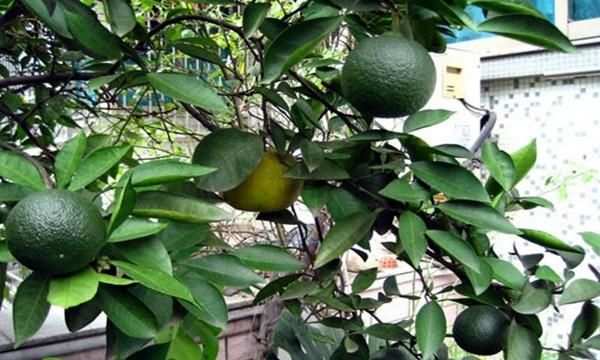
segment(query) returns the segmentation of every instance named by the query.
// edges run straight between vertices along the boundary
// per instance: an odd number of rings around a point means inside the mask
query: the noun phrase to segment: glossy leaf
[[[305,140],[300,143],[300,146],[303,157],[304,162],[309,172],[313,172],[315,170],[320,167],[324,159],[324,153],[322,149],[318,145],[311,141]]]
[[[199,344],[180,327],[179,326],[175,335],[172,339],[168,348],[168,352],[164,358],[166,359],[189,360],[197,360],[202,358],[202,351]],[[143,358],[147,360],[147,357]]]
[[[451,201],[436,205],[443,213],[455,219],[478,227],[482,229],[493,230],[509,234],[520,234],[521,232],[516,228],[501,214],[493,208],[486,204],[470,201]]]
[[[588,279],[576,279],[569,283],[565,289],[559,300],[559,304],[562,305],[570,304],[589,300],[594,299],[600,295],[600,282]]]
[[[243,264],[237,257],[229,255],[219,255],[210,255],[181,262],[180,265],[189,269],[194,273],[203,278],[216,284],[240,288],[244,288],[257,283],[264,282],[262,278]]]
[[[491,175],[502,187],[506,192],[510,191],[515,181],[516,173],[514,165],[510,155],[500,150],[494,142],[490,141],[486,141],[483,145],[482,150],[482,157],[484,164],[489,171]]]
[[[210,325],[223,329],[227,326],[228,316],[228,309],[222,294],[216,287],[205,281],[196,277],[184,276],[179,279],[189,290],[195,300],[194,305],[195,309],[190,311],[196,318],[205,322]]]
[[[107,228],[107,233],[110,234],[117,228],[121,226],[128,218],[135,207],[136,197],[136,193],[131,184],[131,174],[126,174],[117,188],[115,194],[115,199],[113,203],[111,216]]]
[[[152,237],[119,243],[114,245],[115,252],[121,257],[126,259],[131,262],[143,267],[154,268],[169,274],[172,274],[172,266],[170,257],[164,245],[159,239]]]
[[[285,287],[297,279],[302,275],[300,274],[291,274],[276,279],[271,281],[258,292],[254,298],[253,304],[257,304],[270,297],[276,294],[281,292]]]
[[[410,167],[416,177],[435,189],[454,199],[479,201],[489,203],[490,200],[488,195],[481,183],[472,173],[460,166],[441,162],[414,162]]]
[[[97,276],[100,283],[123,286],[131,285],[137,283],[137,281],[130,279],[115,276],[104,273],[98,273]]]
[[[372,325],[365,330],[364,333],[381,339],[393,341],[398,341],[411,339],[412,335],[406,330],[400,326],[396,324],[386,323],[378,323],[373,325]]]
[[[498,12],[514,14],[526,14],[543,18],[544,15],[538,10],[528,1],[510,1],[488,0],[470,0],[469,4],[473,5],[489,10],[498,11]]]
[[[403,131],[407,133],[415,131],[424,128],[436,125],[445,121],[451,117],[455,113],[447,110],[422,110],[409,116],[405,121],[403,125]]]
[[[156,319],[152,313],[146,306],[146,305],[125,289],[106,286],[101,286],[96,296],[97,301],[102,310],[116,327],[126,335],[136,338],[151,338],[155,336],[159,329]]]
[[[403,179],[396,179],[391,182],[384,187],[379,193],[380,194],[391,199],[396,200],[402,202],[419,203],[426,200],[430,198],[429,192],[421,188],[416,187],[414,184],[409,184],[407,180]]]
[[[84,155],[87,144],[87,139],[84,133],[80,131],[80,133],[68,141],[56,155],[55,166],[55,172],[57,184],[59,188],[66,188],[71,180],[72,177],[79,165]]]
[[[535,273],[536,277],[542,280],[545,280],[556,283],[561,283],[562,281],[561,277],[550,267],[546,265],[541,265],[543,266],[539,266]]]
[[[542,352],[542,347],[536,335],[532,331],[513,321],[509,327],[507,333],[507,342],[504,351],[504,359],[509,360],[540,359]]]
[[[158,233],[167,227],[169,223],[151,221],[146,219],[131,217],[126,220],[109,235],[108,242],[114,243],[137,239]]]
[[[148,308],[154,315],[159,326],[163,326],[171,319],[172,319],[174,307],[174,299],[170,296],[160,293],[140,284],[135,284],[137,285],[128,287],[127,290],[148,307]]]
[[[0,183],[0,203],[8,202],[7,203],[17,202],[34,192],[31,188],[20,185],[13,183]]]
[[[103,0],[104,7],[107,18],[113,32],[120,37],[130,32],[136,26],[136,19],[133,10],[128,2],[124,0]]]
[[[550,234],[540,230],[528,229],[520,228],[519,230],[523,233],[519,235],[519,236],[529,241],[550,249],[570,252],[581,253],[581,251],[567,244],[560,239]]]
[[[301,279],[291,283],[286,289],[282,292],[281,297],[282,300],[287,300],[303,298],[304,296],[313,294],[318,288],[318,283],[313,281],[301,280]]]
[[[12,306],[13,312],[13,325],[15,340],[15,347],[19,346],[30,337],[34,335],[39,330],[46,318],[50,308],[50,304],[47,299],[50,278],[44,275],[36,273],[32,273],[18,286]]]
[[[212,204],[199,199],[190,198],[160,191],[146,191],[138,194],[135,207],[132,214],[137,216],[159,218],[191,223],[205,223],[229,219],[232,216],[227,212]]]
[[[274,81],[282,74],[288,71],[290,68],[301,60],[326,38],[329,34],[339,26],[343,18],[341,17],[325,17],[304,21],[294,25],[282,31],[266,50],[263,65],[264,69],[263,82],[268,83]]]
[[[194,164],[185,163],[170,159],[149,162],[136,166],[132,171],[132,184],[135,186],[149,186],[182,181],[191,178],[205,175],[216,171],[216,168],[207,167]]]
[[[483,257],[482,260],[486,262],[492,269],[493,274],[493,278],[512,289],[519,291],[525,286],[526,280],[525,276],[511,263],[507,261],[501,259],[490,257]]]
[[[118,37],[109,32],[98,20],[94,12],[82,4],[75,4],[69,1],[60,1],[64,8],[64,15],[69,31],[77,41],[87,49],[93,52],[96,57],[103,59],[117,59],[121,57],[121,45]]]
[[[131,148],[131,145],[123,145],[119,146],[101,148],[91,153],[84,159],[75,172],[72,180],[69,186],[69,190],[76,191],[81,189],[93,182],[119,163],[122,158],[128,153]]]
[[[29,188],[36,191],[42,191],[46,189],[46,186],[42,177],[35,166],[23,156],[10,152],[0,150],[0,171],[0,176],[15,183]]]
[[[54,305],[62,307],[66,309],[86,302],[92,299],[98,290],[99,282],[96,271],[89,266],[77,272],[61,277],[53,278],[50,284],[47,298],[48,302]]]
[[[204,138],[197,146],[194,152],[193,159],[193,163],[208,167],[217,168],[217,171],[202,177],[196,179],[197,186],[206,191],[225,191],[233,189],[244,181],[258,165],[262,157],[264,144],[261,137],[235,129],[222,129],[214,132]]]
[[[364,237],[368,233],[377,216],[372,212],[357,212],[338,221],[325,237],[317,254],[314,266],[317,268],[322,266],[341,255]]]
[[[350,178],[348,172],[331,160],[324,159],[319,167],[310,172],[304,163],[298,163],[292,166],[284,175],[284,177],[306,180],[341,180]]]
[[[510,154],[512,160],[515,168],[515,178],[513,186],[517,185],[527,174],[535,164],[537,157],[537,148],[536,141],[534,138],[530,143]],[[491,195],[495,196],[501,191],[501,187],[494,179],[489,179],[486,184],[486,188]]]
[[[154,268],[144,267],[121,261],[110,261],[116,266],[125,274],[145,286],[158,292],[188,301],[193,302],[194,300],[188,289],[172,276],[166,272]]]
[[[244,36],[248,38],[253,35],[260,26],[266,17],[270,9],[270,3],[252,3],[248,4],[244,10],[243,17],[243,24],[242,24]]]
[[[328,188],[326,199],[327,209],[330,213],[334,221],[337,221],[356,212],[362,211],[364,212],[369,210],[364,202],[351,192],[342,188]]]
[[[464,271],[467,276],[475,294],[478,296],[484,293],[489,287],[493,279],[493,271],[491,267],[484,261],[480,261],[480,265],[479,272],[476,272],[469,267],[465,267]]]
[[[425,233],[427,229],[426,225],[420,217],[411,211],[405,211],[399,216],[398,223],[399,236],[402,246],[414,267],[419,267],[421,259],[425,253],[428,245],[425,237]]]
[[[480,262],[479,258],[469,243],[453,234],[447,231],[435,230],[427,230],[426,234],[434,243],[445,251],[451,256],[467,267],[471,268],[474,272],[479,273],[480,271]]]
[[[366,270],[360,271],[355,278],[352,283],[352,292],[356,294],[360,293],[368,289],[373,283],[377,279],[378,268],[376,267]]]
[[[70,32],[67,26],[63,9],[58,3],[54,6],[54,11],[50,11],[44,0],[22,0],[22,2],[29,11],[38,18],[51,29],[61,36],[62,36],[68,39],[73,39],[73,36]]]
[[[422,357],[425,359],[429,359],[438,349],[443,343],[446,330],[446,319],[443,311],[436,301],[430,301],[420,309],[416,316],[416,320],[415,324],[416,328],[416,335],[417,343],[422,353]]]
[[[219,55],[204,48],[187,41],[185,38],[174,42],[173,43],[176,49],[191,57],[199,59],[219,66],[226,67],[226,65],[223,61]]]
[[[489,19],[478,25],[477,30],[483,32],[487,32],[497,34],[535,45],[550,49],[566,52],[572,52],[576,49],[564,34],[548,21],[537,16],[513,14],[496,17]]]
[[[288,252],[280,247],[269,245],[259,244],[239,249],[230,254],[239,258],[244,263],[254,269],[266,271],[281,272],[291,272],[299,270],[303,267],[303,264]]]
[[[65,323],[70,332],[74,332],[82,329],[86,326],[92,322],[100,315],[101,311],[98,305],[95,301],[88,301],[88,302],[81,304],[77,306],[66,309],[64,315],[65,319]]]
[[[512,305],[512,309],[517,312],[523,314],[536,314],[547,308],[552,303],[552,297],[551,290],[549,287],[542,284],[537,286],[535,284],[526,284],[516,302]]]
[[[194,105],[206,110],[213,111],[222,112],[227,110],[227,106],[222,97],[217,94],[208,84],[194,76],[178,73],[149,73],[147,78],[151,85],[160,92],[177,100]]]
[[[592,232],[583,232],[579,234],[583,239],[592,249],[599,257],[600,255],[600,234]]]
[[[474,159],[474,154],[470,150],[460,145],[454,144],[440,144],[442,145],[437,145],[431,148],[437,153],[457,158]]]

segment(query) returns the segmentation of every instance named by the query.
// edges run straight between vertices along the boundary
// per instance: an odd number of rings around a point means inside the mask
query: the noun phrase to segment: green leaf
[[[379,193],[380,194],[391,199],[396,200],[402,202],[419,203],[425,201],[430,198],[429,192],[421,188],[418,188],[415,184],[411,184],[405,179],[396,179],[391,182],[384,187]]]
[[[600,282],[588,279],[576,279],[571,282],[565,289],[559,300],[559,305],[564,305],[590,300],[600,296]]]
[[[426,225],[420,217],[411,211],[403,211],[398,220],[398,224],[399,236],[402,246],[415,269],[419,266],[421,259],[425,253],[428,245],[425,237],[425,233],[427,229]]]
[[[281,300],[288,300],[301,298],[307,295],[313,294],[318,288],[318,283],[312,281],[302,280],[300,279],[292,283],[285,289],[281,295]]]
[[[552,249],[569,252],[582,253],[582,251],[571,246],[567,244],[558,238],[550,234],[543,231],[539,230],[520,228],[521,233],[519,236],[529,241],[550,249]]]
[[[521,232],[516,228],[501,214],[489,205],[471,201],[450,201],[437,205],[437,208],[447,215],[455,219],[478,227],[484,229],[497,231],[510,234],[520,234]]]
[[[76,191],[82,189],[103,175],[120,162],[120,160],[131,150],[131,145],[123,145],[119,146],[101,148],[88,155],[78,167],[69,186],[69,190]]]
[[[228,316],[228,309],[222,294],[216,287],[205,281],[196,277],[184,276],[179,278],[182,283],[187,287],[195,300],[194,305],[195,309],[191,311],[196,318],[205,322],[210,325],[223,329],[227,326]]]
[[[15,340],[15,347],[19,346],[30,337],[36,333],[42,325],[46,318],[50,308],[50,304],[47,300],[50,278],[45,275],[36,273],[32,273],[18,286],[12,306],[13,312],[13,325]]]
[[[308,169],[304,163],[298,163],[294,165],[284,173],[284,177],[307,180],[341,180],[350,178],[348,172],[331,160],[324,159],[318,168],[311,172]]]
[[[136,199],[136,193],[131,184],[131,175],[127,173],[124,177],[124,181],[121,181],[115,192],[115,199],[113,203],[112,212],[107,228],[107,233],[110,234],[118,227],[126,221],[135,207]]]
[[[46,190],[46,186],[42,177],[35,166],[23,156],[10,152],[0,150],[0,171],[0,176],[15,183],[29,188],[36,191],[42,191]]]
[[[490,202],[489,196],[481,183],[472,173],[460,166],[447,163],[419,161],[413,163],[410,167],[415,176],[433,188],[443,193],[453,199],[478,201],[488,203]]]
[[[9,250],[6,242],[4,241],[0,241],[0,264],[4,264],[15,260]],[[0,281],[0,287],[4,285],[4,283]],[[2,299],[2,293],[0,293],[0,299]]]
[[[464,265],[470,268],[478,274],[480,271],[481,261],[469,243],[453,234],[447,231],[435,230],[429,230],[425,233],[433,242],[454,258]]]
[[[484,164],[490,172],[491,176],[499,183],[506,192],[510,191],[515,181],[516,175],[514,164],[510,156],[506,153],[500,150],[494,142],[490,141],[486,141],[483,145],[482,150],[482,157]]]
[[[212,204],[199,199],[191,198],[160,191],[146,191],[138,194],[135,207],[132,214],[137,216],[148,217],[161,218],[190,223],[205,223],[229,219],[232,216],[227,212]]]
[[[535,285],[535,283],[530,284],[526,284],[516,302],[512,305],[512,309],[517,312],[523,314],[536,314],[547,308],[552,303],[552,295],[551,290],[544,282],[540,282],[540,285]]]
[[[341,188],[327,188],[327,208],[331,215],[334,221],[337,221],[356,212],[369,210],[365,203],[348,190]]]
[[[193,155],[193,163],[212,168],[217,168],[217,171],[196,179],[197,186],[203,190],[219,192],[230,190],[242,183],[254,170],[258,165],[262,157],[264,145],[261,137],[253,134],[240,131],[236,129],[223,129],[214,132],[203,138],[196,148]]]
[[[100,314],[101,310],[96,302],[92,300],[74,307],[65,310],[64,315],[66,325],[70,332],[74,332],[80,330],[89,324],[97,318]]]
[[[549,209],[553,209],[555,207],[554,206],[551,202],[546,199],[539,197],[520,197],[515,200],[525,209],[529,209],[534,208],[538,206],[544,207]]]
[[[260,244],[238,249],[230,254],[239,258],[244,263],[254,269],[266,271],[281,272],[291,272],[299,270],[303,267],[303,263],[299,261],[287,251],[277,246]]]
[[[322,149],[318,145],[311,141],[303,139],[300,144],[300,146],[303,157],[304,162],[309,172],[313,172],[315,170],[320,167],[323,162],[324,158],[324,153]]]
[[[87,144],[87,139],[84,133],[80,131],[80,133],[68,141],[56,155],[55,166],[56,181],[59,188],[66,188],[71,180],[71,178],[78,167],[84,155]]]
[[[248,38],[253,35],[260,26],[266,17],[270,9],[270,3],[252,3],[248,4],[244,10],[243,17],[243,23],[242,25],[244,36]]]
[[[189,269],[194,273],[216,284],[240,288],[244,288],[257,283],[264,282],[262,278],[243,264],[236,256],[218,254],[216,255],[210,255],[180,262],[180,265]]]
[[[274,81],[282,74],[286,72],[294,65],[300,61],[316,47],[334,30],[340,25],[343,17],[338,16],[321,18],[304,21],[294,25],[282,31],[266,50],[263,65],[264,70],[263,83],[268,83]]]
[[[529,143],[516,151],[510,155],[515,168],[515,179],[513,185],[514,188],[527,174],[535,164],[537,157],[537,149],[536,140],[534,139]],[[501,190],[501,186],[491,177],[486,184],[486,190],[493,196],[497,195]]]
[[[203,81],[194,76],[177,73],[149,73],[147,76],[148,81],[155,89],[164,94],[177,100],[194,105],[209,111],[223,112],[227,110],[227,106],[222,97],[215,92],[214,89]]]
[[[377,279],[378,268],[376,267],[366,270],[360,271],[357,275],[352,283],[352,293],[357,294],[362,292],[368,289],[373,283]]]
[[[468,13],[464,10],[464,6],[461,6],[455,3],[449,3],[442,0],[421,0],[420,5],[432,10],[433,10],[445,18],[449,23],[462,27],[463,25],[471,30],[475,31],[477,27],[473,21]]]
[[[0,204],[5,202],[10,203],[17,202],[21,200],[32,193],[34,192],[28,187],[12,183],[6,183],[2,182],[4,183],[0,183]]]
[[[188,289],[172,276],[166,272],[154,268],[144,267],[125,262],[112,260],[111,263],[118,267],[123,273],[147,287],[158,292],[192,302],[194,302],[194,300]]]
[[[519,291],[525,286],[526,280],[525,276],[511,263],[507,261],[501,259],[490,257],[485,257],[480,258],[487,263],[492,269],[493,274],[493,278],[512,289]]]
[[[583,304],[579,314],[573,323],[570,335],[570,341],[575,344],[580,343],[581,339],[586,339],[594,334],[600,324],[600,309],[590,301]]]
[[[61,1],[61,5],[65,7],[64,15],[67,26],[70,32],[81,45],[94,53],[95,57],[103,59],[119,59],[121,56],[121,46],[120,39],[106,29],[98,20],[94,12],[79,2]]]
[[[68,39],[73,39],[73,35],[69,31],[67,27],[62,6],[59,3],[55,4],[53,13],[48,7],[45,0],[23,0],[22,3],[26,6],[27,10],[37,17],[51,29],[59,35]]]
[[[536,335],[530,330],[513,321],[509,327],[507,333],[507,342],[504,351],[504,359],[509,360],[540,359],[542,352],[542,347]]]
[[[163,243],[155,237],[152,237],[119,243],[114,245],[114,248],[119,257],[122,257],[140,266],[145,267],[154,268],[170,274],[172,273],[172,266],[170,257]]]
[[[125,286],[137,283],[137,281],[121,277],[114,276],[103,273],[99,273],[97,274],[98,278],[98,281],[101,283],[113,285]]]
[[[253,303],[255,305],[277,293],[281,293],[284,288],[291,283],[297,279],[302,275],[300,274],[291,274],[276,279],[271,281],[258,292],[254,298]]]
[[[136,338],[151,338],[155,336],[159,330],[157,322],[155,317],[145,304],[123,288],[118,288],[102,285],[99,290],[96,296],[99,305],[113,324],[126,335]]]
[[[182,181],[187,179],[212,173],[216,171],[216,168],[202,166],[194,164],[185,163],[170,159],[164,160],[157,160],[145,163],[135,167],[132,171],[132,184],[139,187],[170,183]]]
[[[164,359],[191,360],[197,360],[202,358],[202,351],[200,345],[190,336],[184,331],[182,327],[178,327],[176,334],[172,339],[169,346],[168,351]],[[147,359],[146,357],[143,359]]]
[[[599,257],[600,255],[600,234],[592,232],[583,232],[579,234],[581,235],[581,236],[584,240],[592,249]]]
[[[314,267],[318,268],[341,255],[364,237],[370,230],[376,218],[376,214],[372,212],[357,212],[338,221],[325,237],[317,254]]]
[[[543,266],[539,266],[535,273],[535,276],[542,280],[545,280],[556,283],[561,283],[562,281],[561,277],[550,267],[546,265],[541,265]]]
[[[432,147],[431,149],[440,154],[457,158],[461,158],[472,159],[474,158],[474,154],[468,149],[460,145],[452,144],[442,144]]]
[[[137,239],[153,235],[161,231],[167,227],[169,223],[155,222],[149,220],[133,217],[128,219],[124,222],[111,233],[108,239],[109,243],[114,243]]]
[[[215,53],[207,50],[188,41],[184,38],[177,41],[173,42],[173,45],[180,51],[189,56],[211,63],[222,67],[226,67],[226,65],[220,57]]]
[[[481,32],[487,32],[497,34],[535,45],[550,49],[566,52],[574,52],[576,49],[565,35],[551,23],[545,19],[536,16],[516,14],[511,14],[495,17],[487,20],[477,26],[477,30]]]
[[[483,294],[490,286],[493,278],[493,270],[486,262],[480,261],[480,269],[479,273],[475,272],[471,268],[467,267],[464,268],[465,273],[471,285],[476,296]]]
[[[416,320],[415,324],[416,330],[416,337],[417,343],[422,353],[423,359],[431,359],[443,342],[446,330],[446,319],[443,311],[436,301],[430,301],[420,309],[416,316]]]
[[[136,284],[135,286],[128,287],[127,290],[148,307],[148,308],[154,315],[159,326],[165,325],[168,321],[172,319],[174,304],[173,298],[172,297],[153,290],[140,284]]]
[[[412,335],[402,327],[396,324],[386,323],[378,323],[367,328],[364,333],[381,339],[393,341],[399,341],[411,339]]]
[[[54,305],[62,307],[66,309],[86,302],[92,299],[95,295],[98,289],[99,282],[97,274],[95,270],[89,266],[77,272],[63,277],[54,278],[50,283],[49,292],[47,298],[48,302]]]
[[[103,0],[104,8],[111,28],[116,35],[120,37],[130,32],[136,26],[136,19],[133,10],[128,2],[124,0]]]
[[[403,125],[403,131],[407,133],[412,132],[417,130],[435,125],[443,122],[450,118],[454,113],[454,112],[446,110],[422,110],[409,116],[405,121]]]

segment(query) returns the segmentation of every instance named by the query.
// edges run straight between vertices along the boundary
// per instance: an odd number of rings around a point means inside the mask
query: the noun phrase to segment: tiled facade
[[[594,279],[587,265],[598,266],[598,256],[586,246],[578,233],[585,231],[600,232],[600,176],[598,172],[600,161],[600,143],[597,138],[600,127],[600,46],[588,46],[573,54],[543,52],[482,61],[481,105],[498,113],[498,122],[492,136],[497,137],[500,146],[510,152],[524,145],[533,138],[537,138],[538,158],[536,165],[529,175],[517,188],[523,196],[543,196],[554,202],[555,210],[538,209],[514,215],[513,220],[518,226],[546,230],[571,244],[584,246],[588,251],[585,262],[576,269],[578,276]],[[541,317],[546,331],[544,337],[549,344],[566,346],[568,340],[565,335],[581,305],[565,306],[562,314],[547,309]],[[502,237],[495,240],[495,246],[505,257],[517,262],[516,256],[509,256],[515,237]],[[551,266],[559,275],[563,275],[564,263],[556,256],[547,254],[543,263]],[[523,254],[540,253],[541,248],[533,244],[517,240],[518,248]]]

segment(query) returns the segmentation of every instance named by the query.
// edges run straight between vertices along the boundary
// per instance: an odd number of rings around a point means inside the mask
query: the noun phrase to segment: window
[[[595,43],[600,42],[600,0],[529,0],[546,18],[552,22],[576,44]],[[481,34],[467,29],[455,32],[455,37],[447,37],[446,41],[455,48],[479,53],[481,57],[498,56],[540,50],[537,47],[491,34]],[[486,14],[478,7],[467,7],[467,11],[477,24],[485,20]]]

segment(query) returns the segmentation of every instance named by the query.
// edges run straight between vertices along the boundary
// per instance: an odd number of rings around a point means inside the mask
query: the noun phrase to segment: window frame
[[[580,45],[600,42],[600,18],[596,18],[574,21],[570,21],[569,16],[569,7],[568,0],[555,0],[555,26],[559,29],[576,45]],[[477,53],[483,58],[530,52],[543,50],[542,48],[514,40],[498,36],[486,38],[462,41],[448,44],[449,47],[462,50],[473,51]]]

